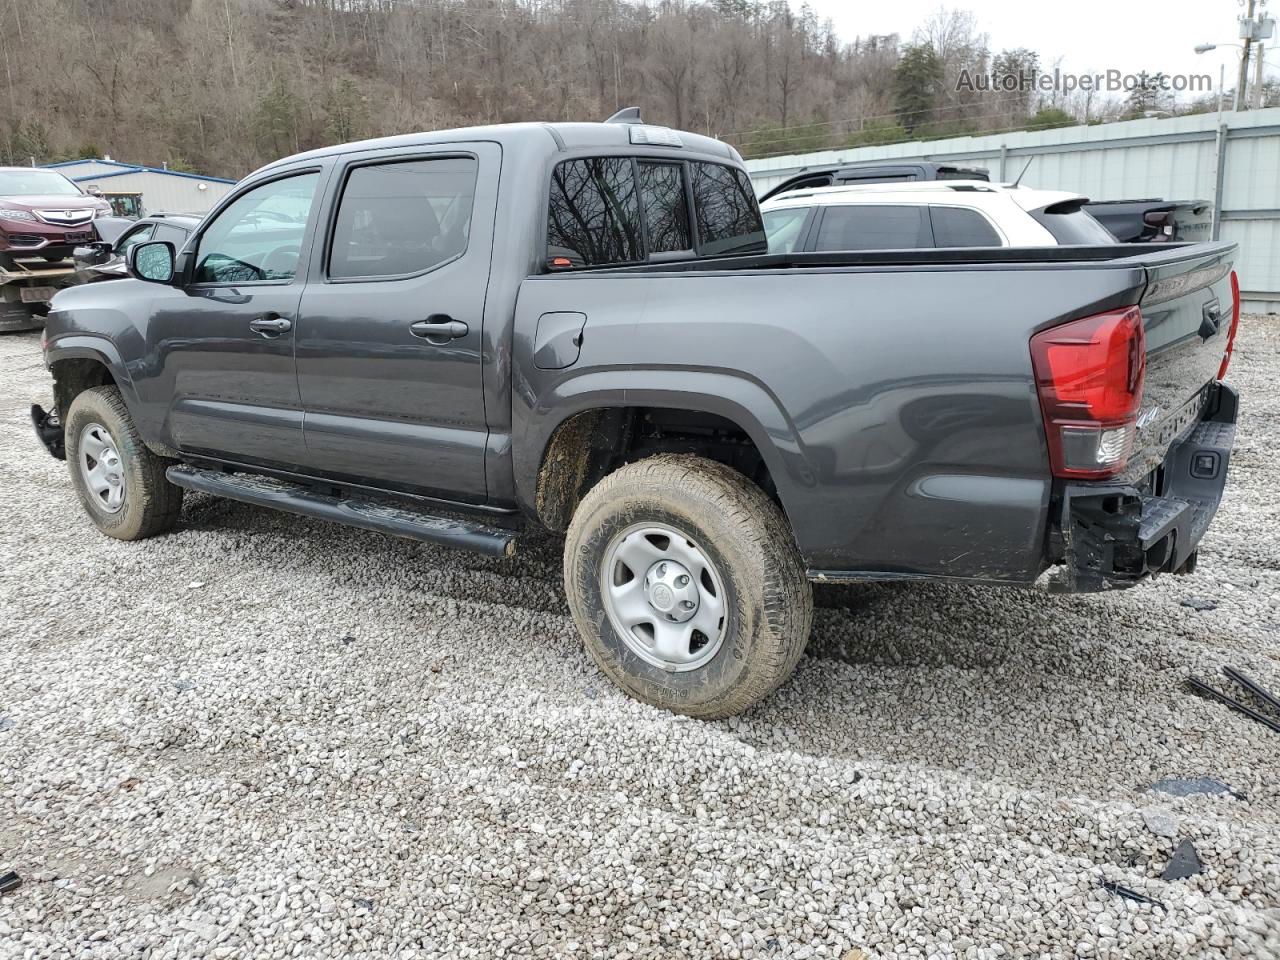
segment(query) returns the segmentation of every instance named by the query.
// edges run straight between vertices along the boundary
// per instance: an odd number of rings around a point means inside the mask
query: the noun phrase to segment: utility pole
[[[1265,92],[1264,85],[1264,44],[1260,41],[1256,44],[1255,62],[1255,71],[1253,95],[1253,109],[1261,109],[1264,104],[1264,96]]]
[[[1247,108],[1246,91],[1248,80],[1248,70],[1252,40],[1252,34],[1244,37],[1235,102],[1235,111],[1241,111]],[[1247,0],[1247,19],[1253,23],[1255,16],[1255,0]]]

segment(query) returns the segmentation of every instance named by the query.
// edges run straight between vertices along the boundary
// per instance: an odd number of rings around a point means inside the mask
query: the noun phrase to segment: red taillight
[[[1032,336],[1030,347],[1054,476],[1067,478],[1102,479],[1122,472],[1131,451],[1142,394],[1146,352],[1143,319],[1137,306],[1072,321]]]
[[[1225,376],[1231,359],[1241,311],[1241,298],[1238,279],[1236,272],[1232,271],[1230,276],[1233,301],[1231,324],[1223,357],[1217,376],[1217,380],[1222,380]]]

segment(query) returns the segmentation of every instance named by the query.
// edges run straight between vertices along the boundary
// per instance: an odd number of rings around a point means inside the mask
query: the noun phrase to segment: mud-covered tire
[[[101,532],[120,540],[139,540],[167,531],[178,521],[184,490],[168,482],[165,472],[171,461],[153,454],[143,443],[116,388],[110,385],[86,389],[75,397],[65,419],[65,447],[71,480],[86,513]],[[120,464],[119,473],[123,480],[123,501],[115,511],[106,508],[100,497],[91,490],[81,467],[82,455],[81,445],[86,429],[97,424],[109,434]]]
[[[577,507],[565,539],[564,574],[569,605],[590,657],[611,680],[635,698],[680,713],[706,720],[739,714],[771,693],[791,674],[807,643],[811,626],[812,596],[803,565],[784,515],[762,490],[728,466],[694,456],[663,454],[622,467],[594,486]],[[709,559],[723,585],[726,612],[723,637],[712,658],[694,668],[677,671],[653,664],[637,653],[635,639],[625,640],[605,606],[606,555],[628,531],[650,522],[679,531]]]

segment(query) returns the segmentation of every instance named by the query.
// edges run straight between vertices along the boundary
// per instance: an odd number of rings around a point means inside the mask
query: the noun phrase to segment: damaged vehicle
[[[107,202],[82,191],[75,183],[56,171],[29,167],[0,167],[0,332],[38,328],[56,290],[74,280],[75,268],[65,261],[76,245],[95,240],[94,220],[111,212]]]
[[[73,250],[73,258],[78,274],[85,283],[128,277],[126,258],[129,250],[135,245],[150,240],[167,241],[180,250],[190,234],[200,222],[199,216],[169,214],[155,214],[129,224],[112,239],[104,238]]]
[[[567,603],[589,654],[604,673],[637,699],[701,718],[724,717],[749,708],[787,679],[810,638],[812,581],[944,580],[1096,591],[1133,586],[1154,573],[1188,573],[1225,487],[1238,395],[1224,380],[1240,310],[1233,243],[924,249],[769,254],[758,204],[738,152],[721,141],[643,123],[632,108],[604,123],[529,123],[421,133],[332,147],[278,160],[244,179],[182,246],[151,239],[128,250],[129,279],[62,290],[54,300],[43,343],[57,411],[31,410],[38,436],[66,466],[88,520],[107,536],[136,541],[174,528],[187,490],[415,539],[507,557],[531,530],[563,533]]]

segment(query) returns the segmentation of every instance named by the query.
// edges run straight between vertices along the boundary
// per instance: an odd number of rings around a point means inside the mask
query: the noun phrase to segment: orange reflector
[[[572,262],[569,258],[558,256],[550,259],[550,266],[555,267],[567,267],[572,266]]]

